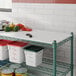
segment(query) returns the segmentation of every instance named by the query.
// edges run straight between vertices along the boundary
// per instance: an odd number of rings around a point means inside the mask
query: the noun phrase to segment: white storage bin
[[[29,43],[17,42],[19,41],[13,41],[12,43],[8,44],[9,52],[9,61],[15,63],[21,63],[25,61],[24,53],[23,48],[24,47]]]
[[[33,45],[29,46],[23,49],[25,49],[24,53],[25,51],[26,64],[27,65],[31,66],[36,67],[42,63],[43,50],[43,48],[39,46],[38,46]]]
[[[5,60],[9,58],[8,49],[7,44],[12,41],[8,40],[5,40],[1,39],[0,42],[0,60]]]

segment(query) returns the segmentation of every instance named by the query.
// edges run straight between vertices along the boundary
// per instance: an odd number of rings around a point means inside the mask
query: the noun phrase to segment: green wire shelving
[[[73,76],[73,39],[74,37],[72,32],[70,36],[70,37],[67,38],[58,43],[57,42],[55,39],[51,45],[46,43],[43,43],[32,41],[22,39],[9,37],[5,36],[0,36],[1,39],[5,39],[12,40],[17,41],[15,40],[20,41],[24,41],[31,42],[31,44],[39,45],[44,47],[53,48],[53,60],[47,59],[48,58],[43,58],[43,62],[40,66],[36,67],[26,66],[24,63],[24,66],[28,68],[28,73],[29,71],[30,76],[41,76],[37,74],[36,75],[35,71],[46,75],[41,75],[44,76],[66,76],[67,73],[71,71],[71,76]],[[56,60],[57,47],[61,46],[62,45],[68,41],[71,41],[70,52],[71,53],[70,58],[70,64],[64,62],[60,62]],[[30,74],[31,71],[33,74]]]

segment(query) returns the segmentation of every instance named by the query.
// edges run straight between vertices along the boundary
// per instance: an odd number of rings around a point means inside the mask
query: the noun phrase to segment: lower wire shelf
[[[28,72],[29,76],[53,76],[53,61],[49,59],[43,58],[43,62],[40,66],[36,67],[27,66],[27,65],[23,63],[21,64],[22,66],[27,68],[28,70]],[[67,63],[57,61],[57,71],[56,75],[59,76],[66,76],[67,73],[71,71],[71,65]],[[11,63],[7,60],[5,61],[0,61],[0,66],[1,68],[8,65],[13,64],[15,63]]]
[[[36,67],[26,66],[27,67],[29,71],[27,72],[31,73],[30,72],[36,76],[53,76],[53,61],[49,59],[43,58],[43,62],[40,66]],[[59,76],[67,76],[65,75],[71,71],[71,65],[67,63],[57,61],[57,71],[56,75]],[[40,74],[39,75],[39,73],[40,73]]]

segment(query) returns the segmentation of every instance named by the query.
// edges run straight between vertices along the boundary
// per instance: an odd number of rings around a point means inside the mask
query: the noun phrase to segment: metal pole
[[[57,44],[55,40],[54,39],[53,46],[53,76],[56,76],[56,56]]]
[[[71,76],[73,76],[73,32],[70,34],[72,35],[71,38]]]

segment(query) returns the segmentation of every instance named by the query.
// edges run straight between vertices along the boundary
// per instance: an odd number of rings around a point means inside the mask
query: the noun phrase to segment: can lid
[[[17,73],[26,73],[27,71],[27,69],[25,68],[19,68],[14,71]]]
[[[3,68],[2,73],[7,74],[9,73],[13,73],[15,71],[13,69],[7,68],[9,69],[4,69]]]
[[[17,41],[13,41],[8,44],[9,45],[21,47],[23,47],[27,45],[28,43],[21,42]]]
[[[8,67],[10,68],[17,69],[15,68],[20,68],[22,66],[18,64],[12,64]]]
[[[27,50],[25,51],[30,51],[37,52],[43,49],[43,47],[32,45],[29,46],[24,48],[25,49]]]

